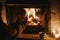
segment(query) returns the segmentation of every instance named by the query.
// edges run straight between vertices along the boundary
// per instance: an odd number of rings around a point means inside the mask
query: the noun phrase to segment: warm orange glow
[[[54,9],[53,11],[52,9],[51,18],[51,32],[55,38],[60,38],[60,18],[58,13],[55,13]]]
[[[8,24],[7,23],[6,12],[5,6],[3,4],[2,11],[2,15],[1,13],[2,20],[7,26]]]
[[[59,38],[60,36],[60,28],[56,29],[58,30],[54,29],[53,28],[52,32],[55,37],[55,38]]]
[[[25,16],[27,17],[27,21],[28,23],[26,24],[31,25],[39,25],[40,23],[40,19],[37,15],[36,12],[38,12],[39,8],[24,8],[25,12],[26,10],[26,15]]]

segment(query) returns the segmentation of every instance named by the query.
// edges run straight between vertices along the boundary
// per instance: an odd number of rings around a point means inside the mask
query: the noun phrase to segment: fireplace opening
[[[32,0],[27,1],[29,0],[25,1],[24,0],[20,1],[18,3],[18,1],[11,3],[11,1],[6,2],[6,6],[7,16],[7,20],[8,24],[11,24],[17,21],[19,22],[19,27],[23,27],[22,28],[21,32],[19,28],[19,32],[23,33],[23,34],[27,33],[25,34],[39,34],[39,32],[48,32],[48,22],[49,10],[50,10],[49,7],[50,9],[49,2],[48,0],[46,1],[44,1],[40,0],[38,4],[37,2],[39,1],[36,0],[35,2],[34,0],[32,4]],[[24,2],[24,3],[23,4],[23,2]],[[13,27],[13,26],[12,25],[12,27]]]
[[[43,31],[44,32],[46,29],[45,25],[47,25],[45,24],[46,20],[45,20],[45,15],[46,15],[45,11],[44,12],[41,12],[41,8],[23,8],[25,10],[25,15],[24,16],[26,18],[26,23],[25,23],[26,27],[25,27],[25,30],[23,31],[23,33],[28,33],[28,34],[31,34],[32,33],[32,34],[38,34],[38,33]],[[43,22],[44,24],[42,24],[42,20],[43,20],[44,22]],[[43,18],[43,19],[42,19]],[[45,21],[44,20],[45,20]],[[43,25],[44,25],[44,26]]]
[[[40,32],[44,32],[48,30],[48,24],[47,26],[48,22],[47,17],[48,12],[46,11],[48,11],[46,6],[44,7],[40,5],[41,6],[35,5],[32,6],[32,4],[27,5],[29,4],[22,5],[24,4],[18,4],[20,5],[16,4],[10,4],[6,6],[7,14],[8,18],[7,16],[7,20],[9,25],[17,21],[21,24],[19,24],[21,28],[21,25],[23,29],[22,33],[32,34],[30,33],[34,34],[38,34]],[[29,5],[30,5],[30,6],[29,7]]]

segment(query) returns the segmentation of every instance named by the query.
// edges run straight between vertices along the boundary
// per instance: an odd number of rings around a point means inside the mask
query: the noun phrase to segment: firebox
[[[49,1],[47,0],[43,1],[45,0],[41,1],[43,0],[37,1],[38,0],[34,1],[28,0],[30,1],[26,0],[27,1],[22,0],[20,1],[7,1],[6,4],[6,8],[7,16],[7,20],[8,24],[10,24],[17,21],[18,20],[20,26],[19,27],[23,26],[22,27],[23,29],[22,33],[27,34],[38,34],[40,32],[48,32],[48,20],[50,7],[49,5]],[[39,3],[36,3],[37,2]],[[19,32],[20,32],[20,31],[19,30]]]

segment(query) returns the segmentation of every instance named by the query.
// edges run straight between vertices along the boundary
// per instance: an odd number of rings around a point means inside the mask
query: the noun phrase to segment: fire
[[[26,10],[26,15],[25,15],[27,18],[27,24],[30,25],[39,25],[40,23],[40,18],[35,14],[37,13],[39,9],[37,8],[38,9],[32,8],[24,8],[25,12]]]

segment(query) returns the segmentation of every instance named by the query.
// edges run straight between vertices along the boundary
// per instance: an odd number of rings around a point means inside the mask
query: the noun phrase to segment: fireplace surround
[[[8,24],[10,24],[14,22],[16,22],[17,18],[19,21],[17,21],[21,24],[19,24],[20,26],[18,27],[22,26],[23,29],[22,34],[39,34],[39,32],[48,32],[48,25],[49,17],[50,9],[50,5],[49,0],[43,1],[45,0],[41,1],[43,0],[37,1],[38,0],[34,1],[28,0],[30,1],[26,0],[25,1],[23,0],[22,0],[18,1],[20,0],[15,1],[9,0],[11,1],[7,1],[6,4],[6,8],[7,20]],[[12,27],[14,28],[13,25]],[[20,31],[19,30],[19,32],[20,32]]]

